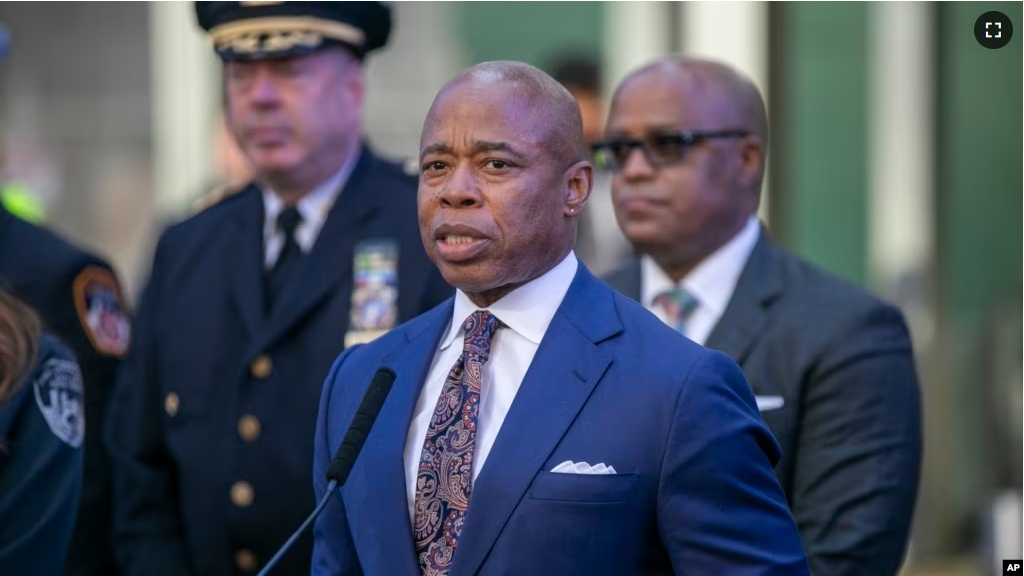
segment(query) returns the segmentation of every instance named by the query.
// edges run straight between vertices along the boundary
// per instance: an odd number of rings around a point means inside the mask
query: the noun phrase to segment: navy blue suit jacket
[[[772,469],[781,452],[759,415],[753,396],[739,368],[725,355],[699,347],[662,324],[658,319],[595,278],[581,265],[533,360],[482,470],[474,483],[470,507],[450,576],[516,574],[595,575],[662,574],[807,575],[806,563],[797,530]],[[394,369],[398,376],[348,480],[315,523],[314,575],[419,575],[407,505],[403,457],[411,415],[440,339],[451,319],[453,299],[373,343],[347,350],[336,362],[324,388],[316,432],[313,477],[318,497],[325,491],[327,468],[375,371],[383,365]],[[614,466],[616,475],[574,475],[549,472],[564,460]]]
[[[424,252],[417,225],[415,179],[365,150],[331,210],[314,246],[300,264],[269,315],[263,312],[263,199],[254,185],[166,231],[157,246],[151,276],[138,310],[133,344],[114,398],[107,438],[116,464],[115,549],[127,575],[192,574],[216,576],[251,570],[265,563],[313,508],[313,495],[308,480],[319,391],[333,361],[342,350],[349,325],[354,280],[353,251],[364,240],[390,239],[397,243],[398,321],[410,319],[448,298],[453,292]],[[275,574],[308,574],[312,540],[308,535],[282,562]]]

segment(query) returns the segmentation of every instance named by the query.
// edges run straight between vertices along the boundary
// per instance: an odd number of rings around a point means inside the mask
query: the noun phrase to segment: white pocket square
[[[780,396],[755,396],[757,407],[762,412],[778,409],[784,406],[784,399]]]
[[[556,473],[585,474],[616,474],[615,469],[602,463],[592,466],[585,462],[575,463],[571,461],[565,461],[551,470],[551,472]]]

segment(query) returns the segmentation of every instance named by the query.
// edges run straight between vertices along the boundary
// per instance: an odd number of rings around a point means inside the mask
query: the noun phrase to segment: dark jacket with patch
[[[52,336],[43,335],[35,368],[12,396],[0,403],[0,575],[45,575],[60,574],[75,522],[82,482],[83,450],[81,446],[84,422],[81,375],[72,353]]]
[[[415,179],[365,150],[327,217],[314,245],[294,272],[270,313],[264,315],[263,199],[256,185],[245,189],[166,231],[157,246],[150,278],[138,309],[131,351],[114,399],[107,439],[114,459],[117,494],[115,539],[119,561],[128,575],[197,574],[216,576],[251,572],[264,564],[312,510],[314,503],[310,479],[314,429],[320,392],[332,362],[342,350],[349,327],[354,278],[354,252],[362,242],[383,239],[397,243],[397,322],[406,321],[444,301],[453,293],[424,251],[418,228]],[[309,574],[312,540],[307,533],[283,560],[274,574]]]
[[[91,425],[86,429],[85,448],[85,475],[79,519],[68,555],[67,574],[76,576],[97,575],[107,576],[115,573],[111,543],[112,490],[109,457],[104,446],[102,434],[107,405],[120,362],[119,353],[112,351],[101,352],[97,347],[76,304],[75,282],[82,274],[105,276],[116,289],[117,282],[110,265],[100,259],[73,246],[49,230],[27,223],[0,208],[0,286],[35,310],[47,328],[73,350],[81,367],[86,390],[86,413]]]

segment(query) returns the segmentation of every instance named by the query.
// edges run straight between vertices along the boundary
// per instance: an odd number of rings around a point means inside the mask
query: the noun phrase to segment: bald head
[[[428,132],[436,118],[436,112],[443,104],[450,103],[452,98],[466,99],[469,106],[477,98],[494,98],[495,93],[500,98],[517,101],[522,111],[521,120],[534,138],[546,148],[565,167],[586,159],[588,155],[584,142],[581,115],[578,105],[567,89],[547,74],[539,69],[524,63],[511,61],[493,61],[475,65],[459,73],[443,87],[435,99],[425,121],[424,134]]]
[[[761,138],[762,145],[766,145],[767,131],[767,117],[763,99],[756,85],[747,77],[728,65],[712,60],[680,56],[673,56],[657,60],[630,74],[618,87],[612,102],[612,107],[623,92],[638,82],[654,76],[672,84],[676,89],[680,98],[685,98],[689,105],[699,110],[699,114],[716,123],[718,128],[742,129]]]
[[[525,64],[513,62],[490,62],[470,67],[446,84],[435,99],[428,114],[420,141],[420,180],[418,199],[420,229],[426,251],[448,283],[464,292],[478,306],[485,307],[550,270],[570,253],[575,239],[576,220],[589,194],[593,179],[592,165],[585,160],[580,111],[569,92],[544,72]]]

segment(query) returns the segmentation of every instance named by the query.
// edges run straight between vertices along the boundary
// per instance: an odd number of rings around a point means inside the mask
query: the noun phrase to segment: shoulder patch
[[[68,360],[52,358],[45,362],[33,384],[34,394],[37,405],[52,433],[62,441],[74,448],[80,448],[83,442],[85,429],[84,402],[84,392],[81,373],[77,364]]]
[[[94,348],[103,355],[120,358],[127,354],[130,338],[130,323],[124,305],[119,286],[112,272],[99,266],[86,266],[73,281],[73,293],[75,305],[82,326]]]

